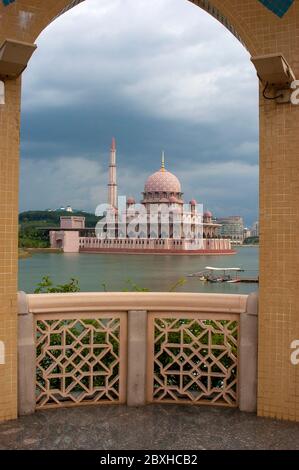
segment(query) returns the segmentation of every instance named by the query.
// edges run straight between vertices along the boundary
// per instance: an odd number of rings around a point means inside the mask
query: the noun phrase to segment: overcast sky
[[[54,208],[69,204],[76,208],[94,211],[97,204],[106,200],[107,170],[111,137],[116,136],[118,151],[118,176],[120,193],[133,196],[139,199],[146,177],[160,168],[160,152],[165,149],[167,169],[177,175],[182,183],[185,199],[195,198],[216,215],[243,215],[248,225],[256,219],[258,210],[258,116],[256,75],[246,50],[226,29],[204,11],[185,0],[87,0],[57,20],[46,29],[37,41],[38,47],[24,76],[23,85],[20,210]]]

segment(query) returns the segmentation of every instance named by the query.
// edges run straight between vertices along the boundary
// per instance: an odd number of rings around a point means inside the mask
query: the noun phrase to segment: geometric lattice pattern
[[[209,404],[235,407],[238,403],[238,377],[237,373],[238,367],[238,322],[235,318],[226,320],[208,320],[197,318],[191,314],[189,318],[174,318],[169,316],[153,316],[152,336],[154,357],[152,383],[152,402],[191,402],[199,404]]]
[[[122,315],[109,315],[104,318],[102,313],[92,318],[82,319],[82,313],[79,318],[59,319],[53,319],[53,313],[50,318],[37,317],[36,328],[37,355],[36,360],[36,402],[37,408],[55,407],[109,402],[118,403],[123,402],[124,384],[122,370],[125,359],[121,344],[121,336],[126,333],[124,328]]]

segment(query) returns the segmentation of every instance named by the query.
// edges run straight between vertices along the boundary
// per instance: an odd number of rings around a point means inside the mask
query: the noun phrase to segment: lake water
[[[104,290],[103,283],[105,283],[108,291],[120,291],[127,287],[126,281],[130,280],[139,286],[155,291],[168,291],[181,278],[186,277],[187,282],[176,290],[184,292],[225,293],[244,294],[255,291],[259,284],[233,284],[221,283],[217,284],[205,283],[196,278],[187,278],[188,274],[203,270],[206,266],[219,267],[241,267],[247,271],[242,276],[249,277],[258,277],[258,247],[240,247],[236,255],[230,256],[179,256],[96,254],[60,254],[38,253],[29,258],[19,260],[19,289],[31,294],[44,275],[50,276],[55,284],[68,282],[73,277],[79,280],[81,290],[91,292]]]

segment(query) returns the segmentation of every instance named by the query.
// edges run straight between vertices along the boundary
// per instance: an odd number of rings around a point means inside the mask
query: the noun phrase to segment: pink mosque
[[[63,216],[60,220],[60,228],[50,230],[50,242],[52,248],[59,248],[68,253],[76,253],[80,252],[91,253],[161,254],[188,255],[224,255],[234,254],[230,240],[220,238],[218,234],[220,225],[214,222],[212,213],[208,211],[203,212],[195,199],[192,199],[188,205],[184,204],[183,193],[179,179],[165,168],[165,160],[163,151],[161,168],[146,179],[142,199],[138,205],[133,197],[127,197],[121,219],[119,215],[121,211],[119,204],[117,179],[116,148],[115,140],[113,138],[110,155],[107,211],[115,222],[112,229],[109,224],[101,223],[101,233],[95,228],[89,228],[85,226],[85,218],[77,216]],[[136,219],[137,207],[142,208],[144,224],[138,223],[138,231],[132,229],[132,223]],[[161,207],[166,208],[168,216],[167,231],[165,227]],[[155,224],[151,224],[153,211],[155,215]]]

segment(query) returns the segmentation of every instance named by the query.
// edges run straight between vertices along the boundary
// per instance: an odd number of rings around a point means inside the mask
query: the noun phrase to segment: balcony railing
[[[256,411],[257,343],[257,296],[209,294],[154,293],[93,293],[28,295],[19,292],[19,414],[31,414],[37,409],[81,405],[126,404],[136,406],[148,403],[179,403],[237,407],[245,411]]]

